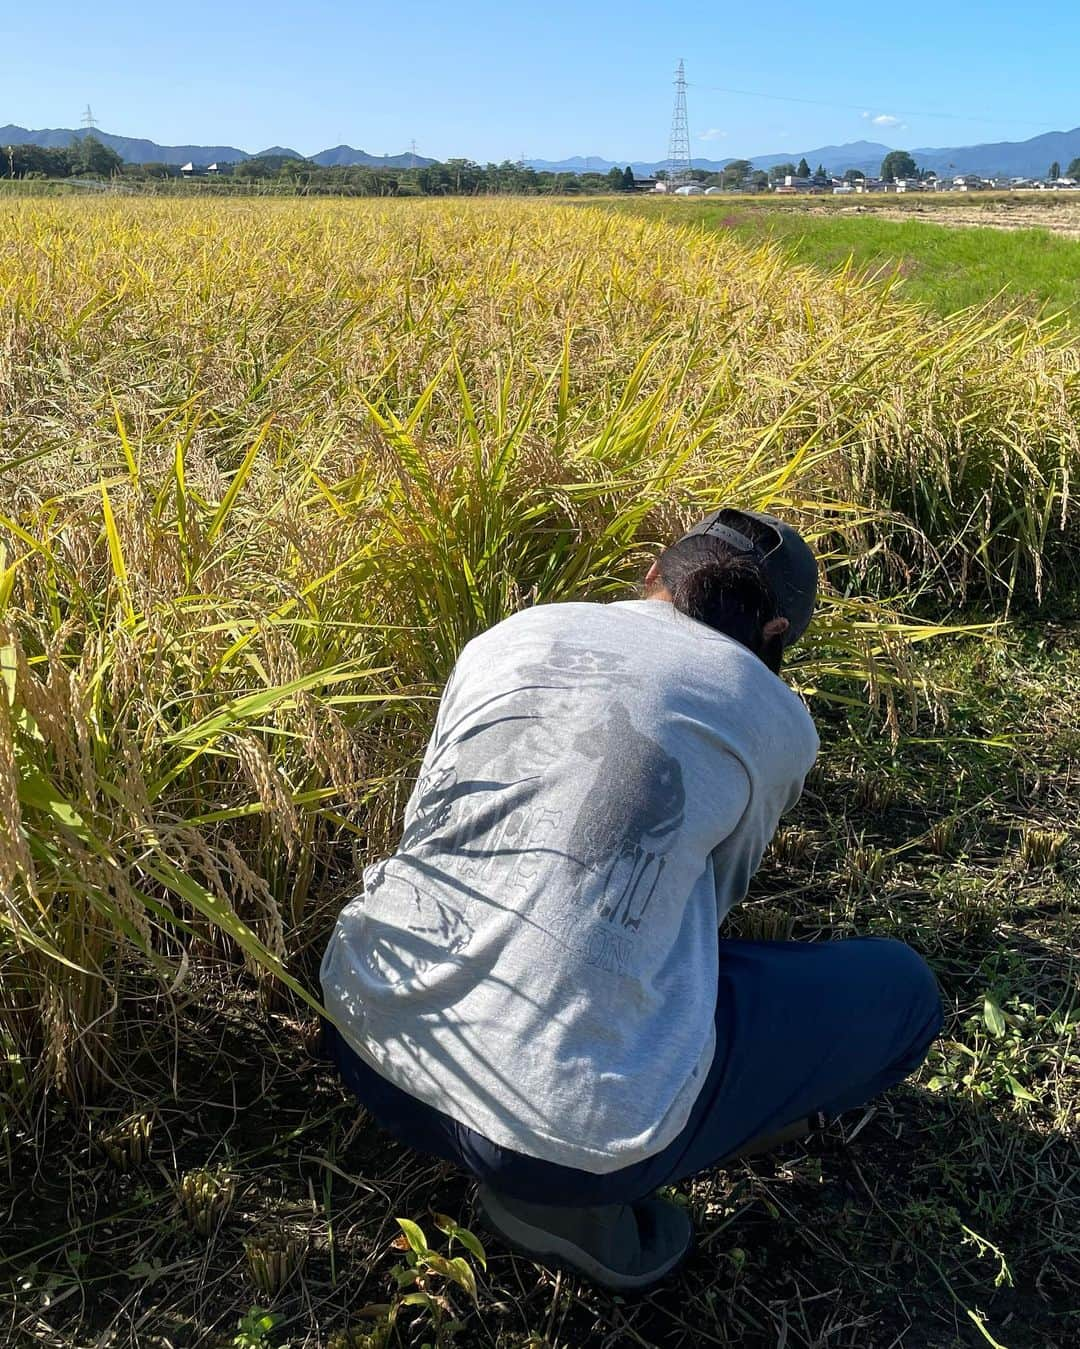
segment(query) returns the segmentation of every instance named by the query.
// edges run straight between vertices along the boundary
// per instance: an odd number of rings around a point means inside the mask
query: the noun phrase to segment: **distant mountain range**
[[[868,173],[877,173],[884,158],[892,147],[865,141],[859,141],[839,146],[827,146],[812,150],[778,153],[755,156],[750,161],[755,168],[767,170],[777,164],[788,162],[797,163],[805,156],[813,171],[821,163],[828,171],[840,174],[849,168],[856,168]],[[616,164],[599,158],[584,158],[580,156],[561,161],[532,160],[528,162],[536,169],[558,172],[606,172],[612,167],[624,167],[623,163]],[[636,176],[653,176],[656,172],[667,168],[667,159],[655,162],[631,162],[631,167]],[[732,162],[732,158],[713,160],[695,157],[692,166],[710,172],[718,172]]]
[[[1063,169],[1080,154],[1080,127],[1066,132],[1050,132],[1022,142],[999,142],[966,147],[918,148],[911,151],[919,167],[943,174],[969,174],[1045,177],[1051,163],[1057,161]],[[254,154],[232,146],[160,145],[152,141],[84,129],[29,129],[15,125],[0,126],[0,146],[31,143],[46,147],[65,147],[91,134],[118,153],[125,162],[157,162],[180,165],[190,162],[197,166],[240,161],[268,155],[304,159],[297,151],[278,145]],[[830,172],[840,174],[852,167],[873,175],[892,146],[858,140],[847,144],[754,156],[750,163],[763,170],[784,162],[805,158],[813,170],[821,163]],[[319,166],[358,166],[392,168],[424,167],[436,161],[409,153],[379,157],[343,144],[306,157]],[[575,156],[564,160],[527,160],[528,165],[540,171],[603,173],[626,164],[597,157]],[[636,176],[649,176],[666,167],[666,161],[629,161]],[[729,158],[720,160],[694,158],[695,167],[716,172],[733,161]]]
[[[389,156],[375,156],[343,144],[311,156],[312,162],[324,167],[358,166],[396,168],[423,167],[433,164],[436,160],[416,154],[407,153]]]
[[[915,149],[912,153],[920,167],[933,169],[940,174],[947,172],[994,175],[1044,177],[1051,163],[1058,162],[1063,172],[1072,160],[1080,156],[1080,126],[1069,131],[1046,133],[1022,142],[998,142],[954,149]]]
[[[10,124],[0,127],[0,145],[33,144],[48,148],[66,147],[92,134],[102,143],[115,151],[125,162],[179,165],[190,163],[202,168],[213,163],[227,163],[272,156],[300,159],[308,158],[321,166],[359,166],[393,168],[421,167],[435,163],[432,159],[406,153],[392,156],[376,156],[346,145],[340,145],[307,158],[292,148],[275,146],[253,153],[232,146],[160,145],[150,140],[121,136],[95,129],[32,129]]]
[[[755,156],[750,161],[754,168],[766,170],[777,164],[789,162],[796,164],[805,156],[813,171],[820,163],[829,171],[839,174],[850,168],[857,168],[867,173],[877,173],[890,147],[860,140],[847,145],[822,147],[817,149]],[[612,167],[625,168],[625,161],[614,162],[598,157],[575,156],[561,161],[529,160],[528,164],[538,171],[583,173],[588,172],[607,173]],[[630,161],[630,166],[636,177],[651,177],[659,170],[667,170],[667,159],[658,161]],[[713,160],[695,156],[692,161],[693,167],[709,172],[718,172],[734,161],[731,157],[720,160]]]
[[[1080,131],[1079,127],[1070,131],[1046,133],[1023,142],[1002,142],[963,147],[917,148],[910,151],[919,167],[940,174],[967,174],[1043,177],[1053,162],[1059,163],[1063,171],[1073,159],[1080,157]],[[830,173],[841,174],[848,169],[857,169],[868,174],[877,174],[884,158],[893,147],[869,141],[857,141],[852,143],[753,156],[750,161],[755,168],[768,170],[777,164],[805,159],[813,171],[821,163]],[[561,161],[529,160],[530,165],[538,170],[579,173],[588,171],[605,173],[613,167],[624,167],[625,160],[615,164],[607,159],[576,156]],[[667,167],[667,161],[629,161],[635,176],[650,176]],[[713,160],[694,157],[693,166],[714,173],[732,162],[732,158]]]

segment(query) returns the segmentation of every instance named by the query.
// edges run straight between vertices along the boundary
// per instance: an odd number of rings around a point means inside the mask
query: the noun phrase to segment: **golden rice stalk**
[[[308,1248],[307,1239],[283,1228],[260,1231],[243,1242],[249,1275],[257,1290],[269,1297],[274,1297],[282,1288],[305,1264]]]
[[[1019,852],[1023,862],[1030,867],[1044,867],[1056,864],[1062,857],[1068,837],[1064,832],[1030,827],[1024,830],[1021,839]]]
[[[103,1134],[100,1140],[101,1147],[115,1168],[126,1173],[132,1166],[141,1166],[148,1159],[153,1126],[153,1116],[147,1112],[141,1112],[121,1121]]]
[[[0,271],[0,401],[14,465],[0,465],[0,952],[6,963],[0,1023],[21,1072],[81,1100],[124,1069],[114,1030],[130,1012],[124,986],[134,961],[169,987],[195,962],[229,979],[245,965],[309,998],[288,963],[309,948],[346,877],[392,842],[442,686],[464,642],[522,605],[629,595],[658,547],[696,514],[722,500],[781,511],[808,530],[829,572],[819,618],[789,670],[806,698],[872,702],[894,738],[917,703],[941,704],[919,647],[947,631],[947,603],[977,591],[992,618],[1018,593],[1037,596],[1078,537],[1073,485],[1080,447],[1080,350],[1051,325],[976,311],[939,321],[845,273],[828,278],[726,236],[546,202],[233,202],[16,200],[8,202]],[[907,606],[936,599],[940,622],[910,620]],[[866,808],[884,809],[878,788],[867,786]]]
[[[231,1207],[235,1194],[235,1179],[223,1169],[214,1170],[198,1169],[184,1173],[179,1182],[178,1195],[182,1210],[193,1229],[198,1235],[209,1237],[219,1226]]]

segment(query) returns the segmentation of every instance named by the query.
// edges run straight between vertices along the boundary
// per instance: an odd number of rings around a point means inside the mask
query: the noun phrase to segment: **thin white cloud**
[[[699,140],[708,141],[722,139],[727,137],[729,133],[725,130],[718,128],[711,128],[699,134]]]
[[[900,117],[885,113],[875,114],[868,112],[861,113],[863,120],[869,121],[872,125],[883,128],[889,128],[904,129],[906,126]]]

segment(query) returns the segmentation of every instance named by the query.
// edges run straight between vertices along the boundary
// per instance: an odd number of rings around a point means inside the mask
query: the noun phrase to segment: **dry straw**
[[[49,1079],[81,1099],[124,1072],[119,1047],[130,979],[152,973],[165,993],[194,962],[252,968],[301,988],[325,929],[325,912],[361,862],[391,839],[442,683],[464,641],[523,604],[626,593],[653,548],[696,512],[721,500],[780,509],[809,527],[837,584],[794,673],[807,693],[878,698],[896,731],[903,700],[926,685],[913,645],[940,628],[896,618],[896,605],[919,592],[941,602],[977,592],[996,613],[1017,593],[1037,596],[1070,538],[1080,390],[1077,350],[1049,327],[975,312],[938,322],[843,273],[827,280],[766,250],[632,218],[539,203],[17,202],[9,204],[0,254],[0,401],[5,437],[0,473],[0,1025],[11,1098]]]

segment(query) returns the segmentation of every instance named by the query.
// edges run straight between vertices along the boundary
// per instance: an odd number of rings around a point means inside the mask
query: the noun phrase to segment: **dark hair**
[[[706,535],[687,536],[663,551],[657,559],[659,582],[670,592],[675,608],[690,617],[730,636],[757,654],[762,651],[762,628],[778,615],[778,603],[758,554],[737,553],[720,540]]]

